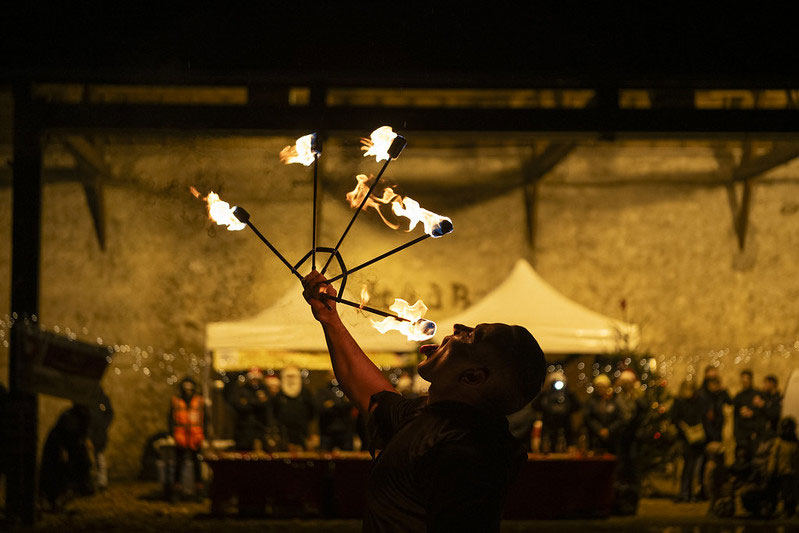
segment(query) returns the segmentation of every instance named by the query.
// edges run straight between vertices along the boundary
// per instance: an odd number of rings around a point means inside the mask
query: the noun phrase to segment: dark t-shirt
[[[371,402],[376,405],[370,418],[368,430],[371,450],[381,449],[370,476],[364,530],[370,532],[457,531],[499,531],[500,519],[507,488],[526,458],[522,448],[509,432],[506,418],[460,402],[438,402],[428,406],[426,396],[410,400],[396,393],[386,391],[374,395]]]
[[[755,389],[751,388],[740,391],[732,400],[735,409],[734,416],[734,436],[737,441],[744,440],[753,440],[757,438],[762,431],[764,425],[764,417],[760,409],[754,405],[754,398],[761,393]],[[740,411],[742,407],[747,407],[753,411],[752,417],[744,418]]]

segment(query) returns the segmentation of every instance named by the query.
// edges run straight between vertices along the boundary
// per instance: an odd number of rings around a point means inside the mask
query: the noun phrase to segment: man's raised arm
[[[334,372],[341,387],[347,396],[363,411],[368,410],[371,396],[380,391],[396,391],[391,384],[365,354],[353,338],[342,322],[336,309],[335,301],[322,298],[322,294],[336,295],[335,289],[326,282],[326,278],[317,272],[313,271],[303,279],[303,296],[310,305],[314,316],[322,325]]]

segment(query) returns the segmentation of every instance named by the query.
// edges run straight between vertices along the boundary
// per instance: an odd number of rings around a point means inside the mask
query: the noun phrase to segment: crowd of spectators
[[[300,369],[294,366],[287,366],[278,373],[264,373],[254,367],[246,375],[244,382],[233,382],[225,390],[225,399],[234,412],[233,436],[236,451],[299,451],[313,449],[328,451],[336,450],[353,451],[356,434],[357,412],[341,390],[331,371],[323,386],[312,392],[306,385]]]
[[[723,387],[716,366],[707,366],[700,387],[695,379],[687,379],[681,383],[670,407],[664,412],[671,422],[670,429],[674,434],[678,453],[679,485],[676,502],[710,500],[709,513],[721,516],[731,516],[735,511],[735,502],[740,501],[746,511],[755,516],[772,516],[778,508],[786,516],[792,516],[796,510],[799,491],[799,447],[797,443],[796,420],[782,417],[782,399],[777,376],[766,375],[760,388],[755,388],[752,371],[741,371],[739,391],[733,396]],[[530,407],[532,415],[541,421],[540,434],[532,433],[531,450],[547,453],[575,449],[597,453],[611,453],[618,457],[617,486],[617,503],[629,511],[635,507],[641,479],[640,431],[643,419],[650,408],[632,371],[624,370],[613,383],[604,373],[596,376],[590,388],[591,394],[581,403],[566,385],[566,379],[560,371],[551,373],[543,390]],[[725,440],[724,430],[730,411],[732,415],[732,439]],[[734,452],[726,453],[725,445],[734,441]]]

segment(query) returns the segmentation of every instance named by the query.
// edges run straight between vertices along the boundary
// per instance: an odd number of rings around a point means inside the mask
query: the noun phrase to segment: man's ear
[[[465,385],[475,386],[483,384],[487,381],[489,374],[489,368],[481,367],[479,368],[468,368],[461,373],[459,377],[459,382]]]

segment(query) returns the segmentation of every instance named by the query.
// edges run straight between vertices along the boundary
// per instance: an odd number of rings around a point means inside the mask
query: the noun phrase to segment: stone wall
[[[511,144],[472,148],[444,147],[429,142],[410,145],[386,175],[386,185],[396,185],[429,209],[452,217],[456,232],[441,239],[428,240],[349,278],[350,297],[356,300],[362,282],[373,286],[373,307],[386,307],[394,297],[422,298],[430,304],[429,317],[436,321],[471,304],[503,280],[519,256],[531,259],[542,276],[565,295],[595,311],[641,324],[642,348],[658,356],[673,381],[717,359],[728,382],[737,369],[750,365],[759,376],[771,371],[786,377],[799,357],[799,275],[799,178],[795,164],[774,170],[755,188],[746,251],[737,250],[726,190],[708,180],[722,171],[708,146],[685,144],[662,145],[583,144],[540,186],[535,251],[529,251],[526,240],[526,217],[518,170],[529,149]],[[83,339],[117,348],[103,383],[118,414],[110,432],[109,461],[113,478],[134,477],[145,438],[166,427],[166,411],[174,380],[188,372],[201,376],[205,369],[204,328],[207,322],[250,317],[290,289],[300,291],[297,281],[250,231],[228,232],[207,222],[203,204],[188,193],[188,185],[219,192],[225,200],[247,207],[255,224],[291,262],[310,250],[311,170],[301,166],[282,167],[275,156],[290,139],[226,138],[103,139],[104,150],[120,181],[105,187],[107,246],[100,251],[81,187],[72,183],[45,187],[40,317],[47,330],[68,328]],[[342,198],[357,172],[377,172],[379,164],[361,158],[354,143],[330,142],[325,151],[319,244],[332,246],[352,215]],[[350,267],[410,239],[409,235],[387,229],[373,212],[363,213],[341,249]],[[0,302],[9,307],[11,197],[8,189],[0,191]],[[40,402],[41,440],[67,402],[44,396]],[[71,164],[55,144],[47,153],[48,164]],[[7,350],[2,348],[2,377],[7,377]]]

